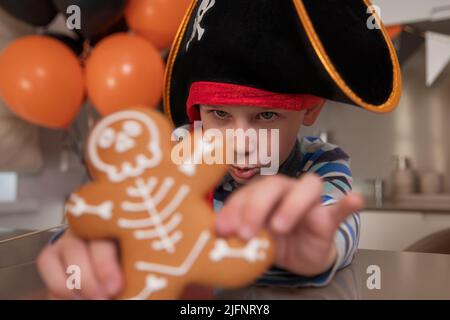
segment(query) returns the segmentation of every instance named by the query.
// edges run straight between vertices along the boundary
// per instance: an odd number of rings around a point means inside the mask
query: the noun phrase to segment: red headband
[[[194,106],[201,105],[222,105],[251,106],[298,111],[304,110],[312,107],[320,103],[324,99],[313,95],[303,94],[280,94],[240,85],[223,83],[209,82],[202,81],[191,84],[190,93],[187,102],[187,113],[191,122],[200,120],[199,110]]]

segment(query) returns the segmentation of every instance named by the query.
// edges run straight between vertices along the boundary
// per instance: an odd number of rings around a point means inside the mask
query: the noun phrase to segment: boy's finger
[[[329,206],[329,213],[331,216],[335,227],[337,228],[342,222],[344,220],[350,215],[362,209],[364,205],[364,201],[363,201],[362,197],[354,193],[350,193],[342,199],[333,205]]]
[[[97,279],[92,263],[92,259],[89,253],[87,245],[82,240],[76,239],[72,239],[69,241],[65,241],[62,253],[62,257],[67,267],[73,265],[79,267],[80,273],[80,290],[77,290],[77,293],[84,298],[89,299],[101,300],[106,299],[106,293],[102,289],[99,279]]]
[[[270,225],[273,231],[280,234],[285,234],[294,228],[305,215],[309,211],[316,206],[320,204],[323,191],[323,182],[317,175],[307,174],[294,184],[292,188],[284,198],[282,202],[275,212],[271,220]]]
[[[248,240],[257,235],[257,234],[267,221],[291,186],[297,182],[293,179],[279,176],[273,176],[262,179],[249,187],[247,191],[246,200],[242,210],[242,222],[238,232],[240,237],[246,240]]]
[[[217,216],[216,223],[216,229],[220,236],[228,236],[236,232],[240,224],[241,218],[241,214],[242,208],[245,203],[246,196],[247,192],[247,187],[243,187],[243,188],[237,191],[230,195],[223,207],[220,211]]]
[[[102,284],[103,291],[107,293],[109,297],[113,297],[119,294],[123,284],[122,278],[122,274],[119,263],[116,245],[111,241],[92,241],[89,245],[89,253],[92,258],[92,261],[95,274]]]
[[[56,296],[62,299],[75,299],[77,296],[76,292],[68,289],[66,284],[67,276],[63,261],[62,261],[58,251],[56,247],[49,246],[42,251],[37,260],[38,271],[43,281],[48,289],[51,296]]]

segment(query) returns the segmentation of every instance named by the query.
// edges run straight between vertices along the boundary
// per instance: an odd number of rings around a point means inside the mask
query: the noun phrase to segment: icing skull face
[[[121,182],[127,179],[139,176],[147,169],[153,168],[160,163],[162,154],[161,150],[159,133],[156,125],[152,119],[137,111],[123,111],[117,113],[103,121],[95,128],[89,141],[88,150],[89,156],[94,167],[105,175],[110,182]],[[136,147],[142,143],[148,146],[144,152]]]
[[[102,149],[114,148],[116,153],[123,153],[128,151],[136,146],[136,140],[141,136],[143,129],[141,124],[137,121],[130,120],[122,123],[122,126],[119,131],[115,131],[113,127],[109,127],[103,130],[98,140],[98,147]]]

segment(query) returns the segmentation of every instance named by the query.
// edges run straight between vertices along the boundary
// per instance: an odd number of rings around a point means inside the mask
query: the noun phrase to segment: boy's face
[[[277,156],[281,165],[287,158],[292,150],[297,139],[300,128],[302,124],[308,126],[313,124],[321,111],[323,103],[318,105],[307,110],[299,111],[293,111],[247,106],[243,107],[231,106],[218,106],[200,105],[199,109],[202,123],[204,130],[212,129],[216,129],[220,130],[223,136],[226,137],[226,130],[230,129],[234,130],[239,129],[246,131],[252,129],[259,133],[261,129],[266,129],[268,133],[268,138],[261,141],[259,136],[256,141],[258,151],[261,143],[267,143],[267,151],[270,158]],[[245,140],[245,165],[230,165],[229,169],[229,173],[238,184],[246,184],[253,178],[260,174],[261,164],[250,163],[248,157],[250,145],[249,139]],[[270,138],[271,129],[278,129],[279,134],[278,138],[274,141]],[[235,149],[233,153],[243,152]],[[277,151],[278,155],[272,154]],[[277,145],[273,146],[275,142]]]

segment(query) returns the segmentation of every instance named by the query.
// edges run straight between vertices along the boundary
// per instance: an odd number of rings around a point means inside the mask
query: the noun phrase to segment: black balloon
[[[14,17],[22,21],[35,26],[45,26],[49,24],[54,18],[57,14],[57,11],[51,0],[0,0],[0,7],[5,11]]]
[[[125,20],[125,18],[121,18],[121,19],[105,32],[98,35],[90,39],[89,40],[91,46],[94,46],[105,37],[106,37],[114,33],[123,32],[128,32],[129,28]],[[82,34],[77,33],[81,37],[82,39]]]
[[[80,56],[83,52],[83,41],[80,39],[71,37],[63,34],[55,33],[46,33],[45,35],[53,38],[64,43],[66,45],[78,56]]]
[[[121,19],[110,28],[109,28],[105,34],[106,35],[119,32],[128,32],[129,30],[129,28],[126,21],[124,17],[121,18]]]
[[[85,38],[92,39],[106,32],[120,20],[123,15],[124,10],[128,0],[53,0],[53,2],[59,11],[67,16],[67,8],[72,5],[76,5],[80,8],[81,16],[81,29],[76,31]]]

